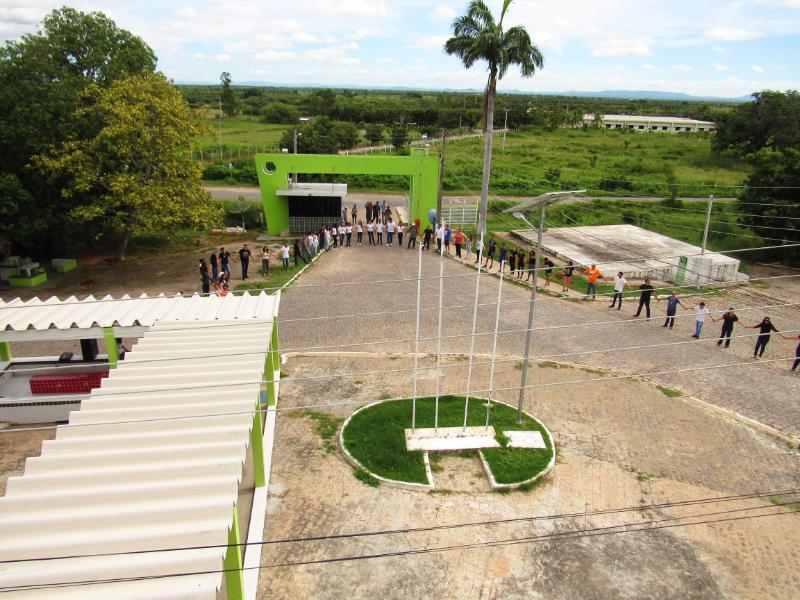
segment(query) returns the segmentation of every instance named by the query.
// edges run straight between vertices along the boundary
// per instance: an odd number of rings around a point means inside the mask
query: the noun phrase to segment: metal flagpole
[[[504,274],[503,263],[501,262],[500,278],[498,291],[495,326],[493,341],[492,356],[490,370],[488,400],[487,406],[486,427],[488,428],[490,420],[491,406],[493,391],[493,382],[494,374],[497,343],[499,327],[500,313],[502,294],[502,289]]]
[[[441,388],[441,373],[440,369],[441,349],[442,327],[443,297],[443,280],[444,254],[445,248],[444,239],[445,223],[441,222],[441,229],[440,265],[439,278],[438,320],[436,363],[436,371],[437,375],[436,382],[434,428],[438,431],[439,399]]]
[[[422,244],[419,245],[418,260],[417,295],[416,300],[416,324],[413,381],[412,414],[412,431],[414,431],[416,422],[417,377],[418,363],[420,336],[420,312],[421,290],[422,260]]]
[[[468,366],[465,403],[464,418],[464,422],[463,426],[466,430],[468,415],[468,407],[471,388],[472,367],[476,332],[476,325],[479,296],[481,269],[482,265],[483,233],[481,233],[480,240],[480,247],[478,250],[478,270],[476,280],[475,295],[475,299],[473,311],[472,333],[470,340],[470,346],[468,360]]]

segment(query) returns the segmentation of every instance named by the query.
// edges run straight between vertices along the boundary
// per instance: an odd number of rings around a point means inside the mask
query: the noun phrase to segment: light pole
[[[576,190],[578,191],[550,192],[520,203],[504,212],[510,212],[517,218],[525,222],[532,229],[536,228],[525,218],[525,212],[536,208],[540,208],[540,219],[537,237],[536,256],[532,281],[528,320],[520,386],[518,404],[517,422],[522,424],[523,405],[527,381],[528,364],[532,334],[532,330],[537,290],[537,284],[545,215],[547,207],[563,200],[573,197],[578,194],[585,192],[585,190]]]
[[[507,122],[508,110],[506,107],[505,112],[505,114],[503,131],[502,146],[502,150],[505,150],[506,135],[507,127]]]

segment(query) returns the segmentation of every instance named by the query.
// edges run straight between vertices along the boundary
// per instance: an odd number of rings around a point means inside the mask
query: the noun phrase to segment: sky
[[[450,32],[453,18],[465,11],[467,0],[304,0],[245,2],[142,0],[74,0],[67,5],[83,11],[102,11],[119,25],[142,37],[157,53],[160,70],[177,82],[218,82],[221,71],[230,71],[234,84],[248,82],[342,86],[406,87],[425,89],[481,89],[487,76],[483,63],[465,71],[457,58],[445,54],[442,47]],[[659,90],[706,96],[740,97],[762,89],[800,89],[800,0],[703,1],[674,0],[515,0],[506,16],[504,26],[523,25],[544,54],[544,68],[527,80],[510,70],[498,89],[535,92],[626,90]],[[34,0],[0,0],[0,40],[17,40],[24,34],[36,32],[43,16],[66,1]],[[486,1],[498,17],[501,0]]]

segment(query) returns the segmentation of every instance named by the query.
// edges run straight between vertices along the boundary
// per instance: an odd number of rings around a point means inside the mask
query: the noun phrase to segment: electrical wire
[[[330,558],[278,563],[248,567],[243,566],[232,569],[221,569],[131,577],[126,577],[41,584],[30,584],[1,587],[0,593],[19,591],[79,587],[112,583],[156,580],[168,578],[240,572],[273,568],[293,567],[395,557],[429,554],[457,550],[478,549],[532,543],[589,537],[601,535],[643,532],[650,532],[659,529],[703,525],[783,515],[796,516],[794,511],[780,510],[784,503],[779,503],[772,506],[742,508],[649,520],[645,522],[631,522],[599,527],[594,527],[522,537],[514,537],[505,539],[394,551],[362,555],[353,555]],[[774,508],[778,509],[767,513],[751,514],[738,514],[738,516],[724,516]],[[689,521],[692,519],[708,519],[697,521]],[[711,520],[707,517],[720,517]]]

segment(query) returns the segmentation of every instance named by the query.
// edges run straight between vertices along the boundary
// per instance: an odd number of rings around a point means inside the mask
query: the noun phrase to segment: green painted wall
[[[290,173],[307,174],[331,174],[400,175],[409,177],[410,219],[420,219],[421,224],[427,224],[427,212],[437,204],[439,173],[439,161],[437,157],[428,155],[426,149],[413,149],[411,156],[333,155],[284,154],[257,154],[255,160],[267,229],[269,235],[279,235],[288,230],[288,199],[276,195],[277,190],[287,188]]]

